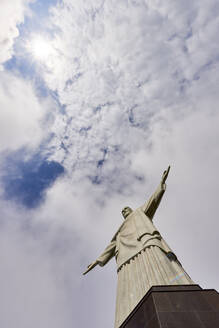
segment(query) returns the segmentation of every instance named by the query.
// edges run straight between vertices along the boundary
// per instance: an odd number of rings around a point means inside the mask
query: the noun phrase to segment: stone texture
[[[206,290],[201,289],[199,285],[180,285],[176,286],[156,286],[151,288],[146,294],[119,328],[206,328],[219,327],[219,296],[218,292],[212,289]]]
[[[155,285],[185,285],[194,284],[183,268],[178,262],[173,260],[171,261],[159,247],[153,246],[144,250],[130,261],[130,262],[124,265],[118,273],[118,283],[116,305],[115,328],[119,327],[131,312],[150,288]],[[165,304],[167,304],[167,300],[165,300]]]

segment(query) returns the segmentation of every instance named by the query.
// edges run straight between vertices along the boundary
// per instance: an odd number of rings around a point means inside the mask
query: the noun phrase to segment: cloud
[[[30,149],[37,148],[45,135],[43,130],[44,122],[49,113],[49,109],[53,106],[55,111],[56,107],[49,98],[41,101],[37,96],[32,83],[10,73],[4,72],[0,72],[0,103],[1,107],[0,118],[0,151],[15,151],[22,147],[26,146]]]
[[[0,3],[1,8],[0,15],[1,26],[0,37],[0,48],[1,46],[0,64],[5,62],[11,58],[13,54],[13,45],[14,41],[19,35],[19,30],[17,26],[23,22],[25,15],[30,14],[28,6],[29,3],[33,2],[33,0],[13,0],[13,2],[5,0],[1,0],[1,5]]]
[[[21,327],[25,328],[30,326],[35,327],[46,327],[51,326],[59,328],[60,326],[71,327],[71,312],[70,305],[66,299],[67,295],[64,278],[62,274],[64,261],[61,258],[52,248],[54,241],[52,234],[46,236],[39,232],[39,228],[25,211],[10,204],[1,201],[1,234],[0,242],[1,246],[2,270],[0,284],[2,291],[0,298],[1,310],[1,322],[3,325],[11,328],[16,327]],[[46,229],[46,225],[40,225]],[[63,239],[65,233],[62,233]]]
[[[174,114],[176,121],[198,110],[208,110],[209,104],[213,112],[218,99],[216,93],[219,47],[213,41],[217,36],[217,5],[215,1],[211,1],[202,8],[198,3],[177,3],[156,1],[122,2],[109,1],[105,3],[101,1],[92,1],[88,3],[78,3],[77,6],[66,0],[52,9],[50,21],[56,29],[52,43],[55,50],[54,58],[48,64],[44,76],[47,85],[58,94],[61,104],[65,105],[65,115],[57,115],[53,130],[55,136],[50,145],[54,150],[51,159],[63,162],[69,172],[74,172],[74,180],[86,176],[96,183],[102,183],[110,190],[121,190],[116,176],[120,176],[120,184],[129,185],[133,183],[136,177],[130,169],[131,160],[137,151],[150,149],[150,134],[154,124],[158,120],[165,122],[167,116]]]

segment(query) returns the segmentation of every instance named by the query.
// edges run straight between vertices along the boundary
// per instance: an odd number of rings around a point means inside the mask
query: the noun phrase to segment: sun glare
[[[53,52],[53,48],[49,42],[45,39],[41,37],[36,37],[31,40],[29,45],[29,49],[32,55],[36,60],[43,61],[49,59]]]

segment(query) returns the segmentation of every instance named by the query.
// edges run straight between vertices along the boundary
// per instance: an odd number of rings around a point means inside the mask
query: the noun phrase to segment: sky
[[[0,287],[0,326],[7,328],[69,328],[75,327],[112,328],[114,321],[116,290],[116,264],[114,259],[102,268],[98,267],[85,276],[81,274],[103,251],[122,222],[121,209],[126,206],[136,208],[142,205],[155,190],[165,169],[171,164],[166,193],[154,219],[154,223],[177,256],[190,277],[203,288],[219,289],[218,239],[219,185],[218,179],[219,149],[219,112],[219,44],[218,40],[219,18],[219,3],[215,0],[174,1],[170,0],[12,0],[0,0],[0,178],[0,250],[1,264]]]

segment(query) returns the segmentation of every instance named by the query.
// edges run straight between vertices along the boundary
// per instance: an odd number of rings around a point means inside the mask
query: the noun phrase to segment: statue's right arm
[[[83,274],[85,275],[86,274],[91,270],[97,265],[104,266],[115,254],[116,244],[116,240],[113,240],[106,248],[102,254],[98,257],[96,261],[90,264],[87,269]]]
[[[93,269],[97,264],[98,266],[98,262],[96,261],[94,262],[89,265],[88,266],[86,271],[82,273],[84,274],[83,275],[87,274],[87,273]]]

